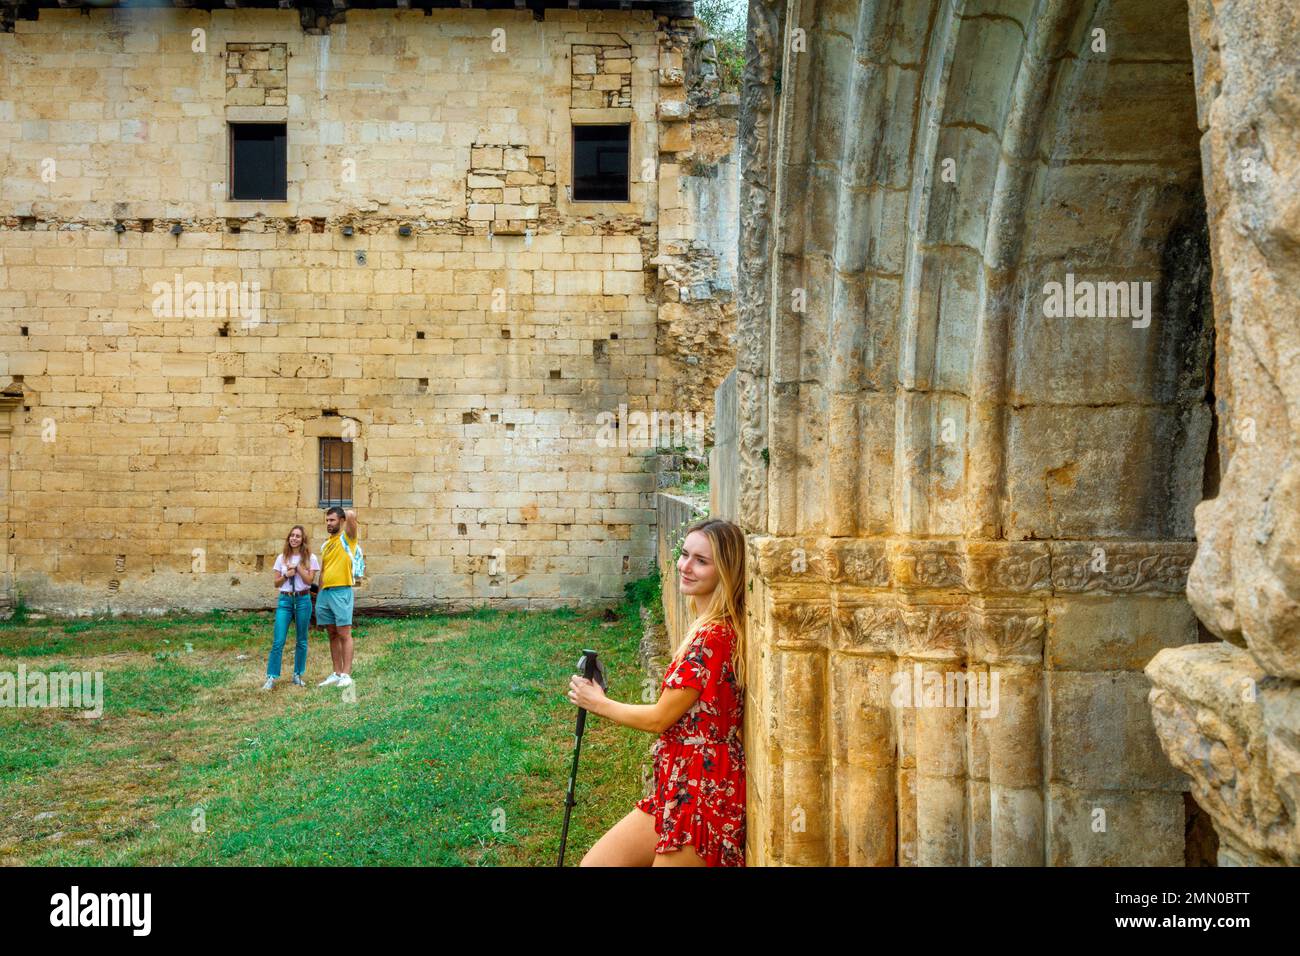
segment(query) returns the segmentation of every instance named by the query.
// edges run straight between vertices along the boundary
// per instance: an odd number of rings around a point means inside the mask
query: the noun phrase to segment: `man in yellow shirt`
[[[325,519],[328,536],[320,555],[321,566],[320,587],[316,608],[317,624],[325,626],[329,634],[330,650],[334,672],[317,686],[349,687],[353,683],[351,675],[353,652],[352,628],[354,579],[351,552],[355,551],[358,541],[358,525],[355,510],[333,506],[327,510]]]

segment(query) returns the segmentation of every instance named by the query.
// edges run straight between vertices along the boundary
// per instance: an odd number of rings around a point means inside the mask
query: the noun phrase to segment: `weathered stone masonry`
[[[356,493],[371,574],[363,604],[533,606],[613,599],[654,560],[653,463],[648,450],[600,447],[596,416],[619,408],[660,408],[659,283],[660,208],[680,205],[678,182],[659,171],[689,157],[690,109],[671,108],[678,144],[667,143],[657,104],[687,99],[680,40],[695,29],[676,6],[637,2],[631,10],[350,10],[305,32],[297,10],[45,9],[0,34],[0,371],[8,439],[4,598],[62,611],[264,606],[268,561],[290,523],[303,522],[320,538],[316,445],[321,436],[353,440]],[[577,203],[570,197],[572,123],[631,123],[632,179],[628,203]],[[228,201],[227,122],[288,122],[288,201]],[[181,282],[257,284],[261,315],[156,315],[153,285]],[[600,106],[578,99],[579,77],[619,77]],[[597,74],[584,73],[588,48],[598,47]],[[505,51],[493,50],[493,28],[504,30]]]
[[[1150,702],[1161,744],[1173,765],[1188,776],[1193,797],[1214,819],[1221,865],[1300,865],[1300,321],[1300,50],[1300,9],[1293,4],[1192,2],[1189,6],[1199,120],[1211,229],[1220,406],[1219,429],[1223,477],[1216,494],[1196,508],[1197,553],[1186,591],[1201,620],[1221,641],[1162,651],[1146,668],[1153,685]]]
[[[737,363],[739,518],[751,534],[751,690],[747,721],[752,862],[792,864],[1179,864],[1184,861],[1185,781],[1162,755],[1146,704],[1144,666],[1158,650],[1197,641],[1197,622],[1182,592],[1195,547],[1192,522],[1211,446],[1209,258],[1184,0],[753,1],[742,117],[742,220]],[[1044,307],[1044,288],[1071,275],[1088,282],[1150,281],[1154,319],[1058,317]],[[999,673],[1002,688],[996,717],[965,706],[918,706],[895,698],[896,679],[919,668],[947,680]]]

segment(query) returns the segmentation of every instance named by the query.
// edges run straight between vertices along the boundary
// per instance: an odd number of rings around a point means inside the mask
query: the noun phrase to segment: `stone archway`
[[[739,518],[751,534],[750,853],[755,864],[1182,864],[1185,780],[1163,757],[1147,710],[1144,666],[1159,649],[1197,642],[1197,622],[1182,592],[1195,549],[1192,520],[1212,439],[1210,278],[1193,67],[1184,0],[753,1],[743,119],[741,296],[737,368],[741,463]],[[910,688],[996,686],[999,707],[913,706]],[[1109,300],[1111,316],[1087,315],[1085,286]],[[1053,282],[1080,307],[1061,315],[1051,303]]]

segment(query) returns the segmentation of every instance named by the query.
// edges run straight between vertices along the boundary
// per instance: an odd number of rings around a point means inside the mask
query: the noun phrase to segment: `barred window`
[[[346,507],[353,504],[353,482],[352,467],[353,443],[339,438],[331,438],[321,437],[319,441],[320,456],[319,477],[319,506],[324,509],[334,506]]]

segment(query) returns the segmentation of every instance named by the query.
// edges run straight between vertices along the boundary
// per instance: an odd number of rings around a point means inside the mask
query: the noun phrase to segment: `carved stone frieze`
[[[1154,591],[1178,594],[1183,592],[1195,552],[1195,542],[1065,542],[1052,544],[1052,588],[1059,592],[1086,592],[1129,593],[1139,591]]]
[[[1082,593],[1117,594],[1178,594],[1183,590],[1195,548],[1195,542],[1167,541],[1142,542],[1086,541],[1054,542],[995,542],[893,538],[875,539],[757,536],[755,552],[761,573],[769,582],[812,583],[869,589],[950,590],[976,594],[1059,594]]]

